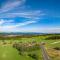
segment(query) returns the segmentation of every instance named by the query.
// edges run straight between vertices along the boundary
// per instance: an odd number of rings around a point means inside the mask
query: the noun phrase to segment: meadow
[[[59,39],[60,35],[60,34],[48,34],[46,35],[42,35],[28,36],[29,35],[25,36],[19,36],[7,37],[9,36],[6,37],[0,36],[0,60],[43,60],[43,58],[41,48],[37,47],[39,48],[36,47],[40,45],[39,44],[43,42],[44,44],[45,42],[44,46],[51,60],[60,60],[60,37]],[[20,45],[17,45],[16,48],[12,46],[15,44],[15,45],[18,44]],[[21,47],[22,50],[20,50]],[[35,45],[32,44],[37,44]],[[18,46],[20,47],[17,47]],[[19,49],[18,50],[18,48],[19,48]],[[24,50],[24,48],[25,48],[25,49]]]

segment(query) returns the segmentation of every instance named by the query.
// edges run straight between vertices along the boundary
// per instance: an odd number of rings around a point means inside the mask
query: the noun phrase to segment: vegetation
[[[17,35],[7,35],[9,36],[5,35],[7,36],[3,35],[0,35],[0,60],[43,60],[41,48],[40,50],[40,46],[41,42],[42,42],[46,43],[44,45],[47,51],[49,56],[51,59],[52,60],[60,60],[60,34],[45,34],[43,35],[23,35],[19,36],[21,35],[15,36]]]
[[[35,60],[38,60],[38,56],[35,54],[29,54],[27,55]]]
[[[46,40],[53,40],[51,39],[56,40],[60,39],[60,36],[58,36],[54,35],[56,36],[51,36],[46,38]]]
[[[33,43],[29,42],[31,43],[17,43],[13,44],[13,47],[17,49],[17,50],[21,52],[26,51],[30,51],[39,50],[40,48],[40,44],[39,43],[35,43],[31,42]]]
[[[60,47],[56,47],[53,49],[60,50]]]

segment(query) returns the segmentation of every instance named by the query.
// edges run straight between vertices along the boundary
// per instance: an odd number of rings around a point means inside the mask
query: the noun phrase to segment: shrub
[[[53,49],[57,50],[60,50],[60,47],[56,47]]]
[[[38,56],[34,53],[35,54],[28,54],[28,56],[36,60],[38,60]]]

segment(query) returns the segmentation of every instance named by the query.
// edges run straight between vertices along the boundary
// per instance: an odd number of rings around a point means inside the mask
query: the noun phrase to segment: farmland
[[[45,35],[41,34],[43,35],[25,35],[19,36],[21,35],[15,36],[8,36],[0,35],[0,60],[43,60],[43,57],[42,52],[40,46],[40,45],[43,41],[44,45],[44,46],[50,58],[50,60],[60,60],[60,34],[43,34]]]

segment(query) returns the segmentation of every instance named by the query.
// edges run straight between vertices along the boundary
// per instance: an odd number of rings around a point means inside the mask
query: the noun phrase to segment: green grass
[[[0,60],[34,60],[32,58],[25,56],[20,56],[18,51],[10,46],[0,46]]]
[[[14,48],[10,45],[7,43],[12,42],[12,43],[15,42],[21,42],[17,40],[18,41],[14,40],[13,41],[11,40],[5,40],[5,41],[7,44],[6,45],[2,44],[2,41],[0,41],[0,60],[35,60],[27,55],[25,54],[33,53],[37,54],[39,58],[39,60],[42,60],[42,57],[41,50],[38,50],[30,52],[24,52],[26,53],[22,56],[23,55],[19,55],[19,51],[16,51],[18,50]]]

